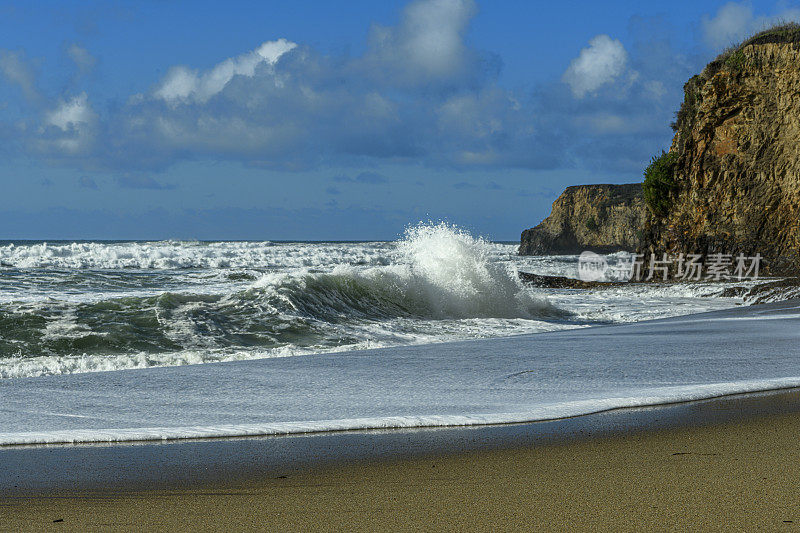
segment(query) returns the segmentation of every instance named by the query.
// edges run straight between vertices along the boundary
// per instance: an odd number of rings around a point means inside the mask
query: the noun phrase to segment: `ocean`
[[[789,309],[766,315],[730,294],[725,283],[631,284],[587,290],[539,288],[522,284],[518,272],[578,277],[578,256],[519,257],[514,243],[493,243],[446,224],[419,224],[392,242],[0,242],[0,444],[115,441],[233,436],[355,429],[517,422],[581,414],[609,408],[643,405],[800,384],[798,313]]]
[[[741,303],[737,298],[721,298],[723,284],[651,285],[589,291],[559,290],[527,287],[518,280],[517,271],[577,278],[578,256],[519,257],[514,243],[492,243],[450,226],[423,224],[409,229],[403,238],[392,242],[221,242],[192,241],[130,242],[0,242],[0,379],[277,357],[504,336],[636,321],[731,307]]]

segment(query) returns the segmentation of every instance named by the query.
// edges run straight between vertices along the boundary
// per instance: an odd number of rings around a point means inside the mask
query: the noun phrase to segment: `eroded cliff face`
[[[725,57],[711,63],[701,74],[690,79],[685,86],[685,100],[675,125],[676,131],[670,151],[676,158],[674,169],[675,190],[670,196],[671,207],[664,217],[649,215],[643,243],[639,251],[645,253],[696,253],[706,255],[714,253],[760,255],[764,257],[763,268],[770,274],[798,273],[800,253],[800,43],[784,37],[766,34],[753,39]]]
[[[575,254],[588,250],[604,253],[619,251],[635,251],[640,242],[641,232],[647,212],[643,199],[641,184],[610,185],[609,184],[570,186],[554,201],[550,216],[537,226],[523,232],[519,251],[520,255]]]

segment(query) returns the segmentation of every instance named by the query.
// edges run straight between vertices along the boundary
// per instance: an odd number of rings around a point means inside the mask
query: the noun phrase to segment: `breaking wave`
[[[46,291],[34,298],[29,290],[6,291],[0,311],[0,378],[156,366],[167,366],[434,342],[560,329],[567,314],[521,284],[513,262],[498,260],[498,246],[447,224],[422,224],[408,229],[403,239],[394,243],[293,245],[273,254],[270,265],[312,263],[315,267],[267,267],[242,250],[270,250],[272,243],[228,243],[228,247],[194,243],[86,243],[52,248],[43,244],[4,247],[2,257],[13,257],[17,265],[7,272],[15,285]],[[125,273],[114,269],[168,264],[182,268],[223,256],[247,266],[245,271],[215,266],[194,272],[170,271]],[[22,264],[40,264],[34,271],[16,270]],[[84,266],[64,270],[66,264],[76,261]],[[149,256],[142,255],[148,247],[158,250]],[[92,271],[100,264],[114,268]]]
[[[385,267],[359,269],[348,266],[338,266],[329,274],[284,275],[267,274],[255,284],[275,306],[282,303],[304,315],[334,320],[344,317],[374,318],[407,317],[439,319],[448,318],[537,318],[564,315],[542,298],[538,297],[523,287],[513,267],[492,261],[488,243],[454,227],[441,224],[416,226],[407,231],[404,239],[397,244],[397,261]]]
[[[594,291],[550,290],[521,285],[516,268],[559,276],[577,272],[577,257],[518,257],[515,244],[490,243],[450,225],[428,223],[409,228],[399,241],[362,243],[182,242],[51,243],[27,242],[0,244],[0,318],[0,379],[300,355],[505,336],[656,318],[735,306],[735,299],[714,297],[726,287],[709,284],[670,286],[633,285]]]

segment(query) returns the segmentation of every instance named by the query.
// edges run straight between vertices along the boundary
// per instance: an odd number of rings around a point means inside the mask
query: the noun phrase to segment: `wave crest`
[[[279,274],[267,274],[254,284],[255,289],[262,291],[273,306],[295,311],[310,317],[332,321],[350,318],[376,319],[394,317],[406,317],[439,319],[450,318],[536,318],[565,315],[546,300],[533,294],[523,287],[514,268],[492,260],[492,250],[489,243],[453,226],[440,223],[418,225],[407,230],[403,239],[398,243],[395,261],[387,266],[361,269],[343,265],[336,267],[332,273]]]
[[[266,244],[230,243],[223,245],[188,243],[132,243],[86,246],[67,246],[52,255],[45,246],[15,251],[13,247],[0,251],[39,264],[60,258],[68,262],[107,258],[105,265],[119,266],[122,250],[144,254],[129,258],[136,269],[159,256],[167,261],[179,257],[196,262],[199,257],[212,258],[229,253],[250,265],[259,264],[255,257],[265,250],[275,249],[278,263],[297,264],[309,260],[314,266],[224,272],[222,276],[212,268],[196,272],[162,272],[64,271],[11,272],[7,286],[16,287],[21,279],[28,284],[13,289],[0,312],[0,378],[200,363],[436,342],[551,330],[570,327],[567,315],[520,283],[509,246],[489,243],[447,224],[423,224],[407,229],[404,238],[395,243],[337,244],[295,244],[282,248]],[[30,298],[28,287],[40,292]]]

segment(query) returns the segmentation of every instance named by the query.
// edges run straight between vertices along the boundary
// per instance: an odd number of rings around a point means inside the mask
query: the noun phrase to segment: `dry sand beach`
[[[302,466],[265,466],[260,473],[196,471],[196,478],[148,489],[105,472],[107,487],[76,490],[63,486],[56,489],[6,495],[2,498],[0,526],[3,530],[266,530],[353,529],[518,530],[522,528],[553,530],[795,530],[800,522],[800,480],[796,474],[800,453],[800,392],[792,390],[764,395],[746,395],[671,406],[578,417],[578,423],[552,422],[541,431],[530,431],[536,424],[509,426],[499,434],[487,428],[444,431],[473,432],[472,444],[424,445],[395,457],[363,453],[364,457]],[[233,447],[259,440],[227,441]],[[59,448],[38,448],[43,454]],[[122,454],[123,445],[110,448]]]

